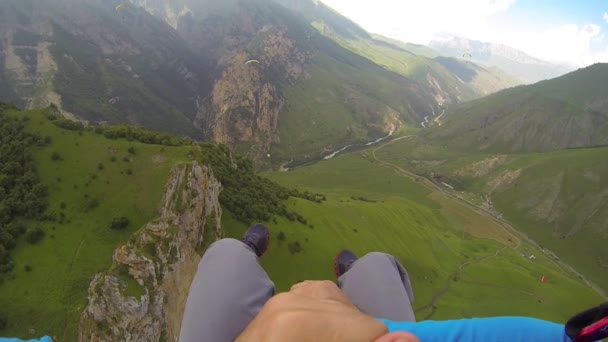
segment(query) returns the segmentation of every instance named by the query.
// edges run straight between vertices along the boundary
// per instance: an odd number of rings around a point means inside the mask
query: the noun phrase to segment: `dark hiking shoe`
[[[338,278],[349,270],[353,263],[357,260],[357,256],[351,251],[345,249],[338,253],[334,259],[334,273]]]
[[[262,224],[255,224],[248,229],[243,236],[242,241],[254,251],[259,258],[267,251],[270,243],[270,234],[268,228]]]

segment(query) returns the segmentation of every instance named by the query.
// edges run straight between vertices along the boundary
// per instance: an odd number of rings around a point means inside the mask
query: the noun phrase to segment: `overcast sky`
[[[407,42],[427,44],[438,34],[450,34],[478,40],[505,44],[522,50],[533,56],[550,61],[567,63],[580,68],[596,62],[608,62],[608,0],[359,0],[320,0],[356,22],[369,31]]]

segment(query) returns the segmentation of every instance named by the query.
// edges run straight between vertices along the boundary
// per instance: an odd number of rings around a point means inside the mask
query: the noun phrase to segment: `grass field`
[[[458,195],[467,198],[472,202],[482,203],[482,197],[491,198],[498,213],[503,215],[519,229],[550,250],[605,290],[608,279],[608,251],[605,247],[608,237],[608,168],[608,148],[574,149],[542,153],[514,154],[472,154],[466,155],[452,151],[446,146],[428,144],[413,138],[388,145],[376,154],[381,159],[420,174],[428,175],[432,172],[447,177],[458,190]]]
[[[393,254],[399,258],[410,274],[416,297],[415,307],[418,319],[439,319],[497,315],[529,315],[562,322],[578,311],[602,301],[597,294],[561,268],[541,251],[524,241],[520,241],[489,219],[421,185],[363,157],[366,151],[339,157],[290,172],[265,174],[285,186],[296,187],[326,194],[328,199],[322,205],[294,199],[289,205],[304,215],[314,228],[285,221],[267,222],[273,233],[272,246],[261,262],[281,292],[297,282],[306,279],[334,279],[331,260],[341,248],[350,248],[359,255],[372,251],[381,251]],[[223,220],[227,236],[239,237],[246,228],[225,215]],[[301,245],[301,251],[292,253],[288,245],[297,242]],[[522,252],[537,255],[536,261],[523,258]],[[544,274],[550,280],[544,285],[539,281]],[[282,231],[286,238],[280,242],[278,236]],[[363,197],[365,201],[352,199]]]
[[[332,267],[333,256],[342,248],[350,248],[359,255],[376,250],[391,253],[399,258],[410,274],[416,295],[415,309],[418,319],[438,319],[498,315],[529,315],[562,322],[576,312],[599,302],[601,298],[540,250],[488,218],[411,178],[406,177],[372,158],[371,149],[342,156],[291,172],[272,172],[263,175],[285,186],[325,194],[328,200],[321,204],[296,198],[289,200],[288,207],[307,218],[307,225],[280,218],[267,223],[273,232],[273,242],[262,262],[281,292],[303,279],[334,279]],[[51,212],[59,219],[53,222],[26,222],[29,227],[40,226],[46,233],[45,240],[31,247],[21,240],[14,254],[16,270],[0,283],[0,307],[8,316],[8,326],[1,334],[31,337],[48,334],[60,341],[75,340],[79,316],[86,303],[87,290],[93,274],[110,267],[112,250],[126,241],[132,232],[156,215],[156,208],[170,168],[177,163],[189,160],[190,149],[148,145],[122,140],[109,140],[90,131],[77,132],[56,128],[40,112],[29,112],[29,129],[51,139],[51,145],[35,150],[35,157],[43,183],[49,187]],[[226,236],[239,237],[246,228],[226,211],[222,219]],[[374,153],[404,163],[401,153],[400,148],[412,143],[404,139]],[[125,232],[108,229],[112,218],[127,216],[131,224]],[[537,260],[525,259],[521,253],[537,255]],[[52,152],[60,152],[60,160],[51,160]],[[544,274],[550,280],[544,285],[539,281]],[[447,173],[449,162],[441,164]],[[461,161],[459,167],[469,165]]]
[[[109,140],[98,134],[86,131],[81,133],[56,128],[41,112],[29,111],[26,115],[30,116],[29,129],[52,138],[52,145],[35,150],[35,157],[42,182],[49,187],[51,211],[58,217],[62,212],[65,216],[64,223],[54,222],[27,222],[29,227],[40,226],[46,233],[45,239],[35,246],[30,246],[21,238],[14,254],[16,265],[13,275],[0,283],[0,308],[8,317],[8,326],[1,334],[33,337],[48,334],[56,337],[58,341],[72,341],[76,339],[80,314],[86,303],[88,285],[94,274],[110,267],[112,251],[126,241],[131,234],[146,222],[157,215],[156,211],[170,168],[178,162],[188,160],[189,147],[174,148],[155,145],[148,145],[122,140]],[[109,229],[112,218],[124,216],[131,220],[128,229],[119,231]],[[62,160],[56,161],[51,160],[51,154],[58,150]],[[31,271],[24,270],[26,265],[31,266]],[[135,154],[127,152],[132,147]]]

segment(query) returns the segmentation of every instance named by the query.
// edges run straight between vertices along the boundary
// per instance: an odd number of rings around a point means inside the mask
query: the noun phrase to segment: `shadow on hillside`
[[[458,76],[462,80],[467,83],[472,81],[474,77],[478,74],[478,70],[484,70],[476,65],[469,63],[464,62],[454,58],[444,57],[435,57],[434,60],[445,67],[451,72]]]

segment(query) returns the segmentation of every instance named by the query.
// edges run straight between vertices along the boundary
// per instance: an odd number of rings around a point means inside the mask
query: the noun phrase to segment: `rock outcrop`
[[[219,77],[214,80],[212,90],[205,102],[205,106],[200,109],[196,120],[199,127],[206,126],[204,130],[214,141],[232,146],[249,146],[248,150],[241,150],[255,161],[265,157],[273,143],[279,143],[278,127],[279,115],[282,111],[286,101],[282,89],[284,85],[293,83],[305,77],[305,63],[314,53],[310,50],[302,49],[290,35],[287,29],[281,25],[262,25],[259,18],[246,13],[242,15],[241,22],[251,22],[252,28],[247,28],[245,24],[241,35],[250,36],[251,40],[258,39],[258,54],[249,54],[246,50],[249,40],[237,43],[238,48],[231,46],[230,50],[218,58],[217,67]],[[253,59],[257,62],[248,64],[246,62]],[[223,45],[230,45],[227,41]]]
[[[113,266],[108,272],[97,274],[91,282],[88,293],[89,303],[81,315],[79,341],[177,341],[186,298],[202,252],[206,246],[221,236],[220,218],[221,208],[218,197],[222,187],[210,169],[196,163],[178,166],[173,172],[166,186],[161,204],[160,217],[147,224],[130,238],[129,242],[115,250],[113,257]]]

